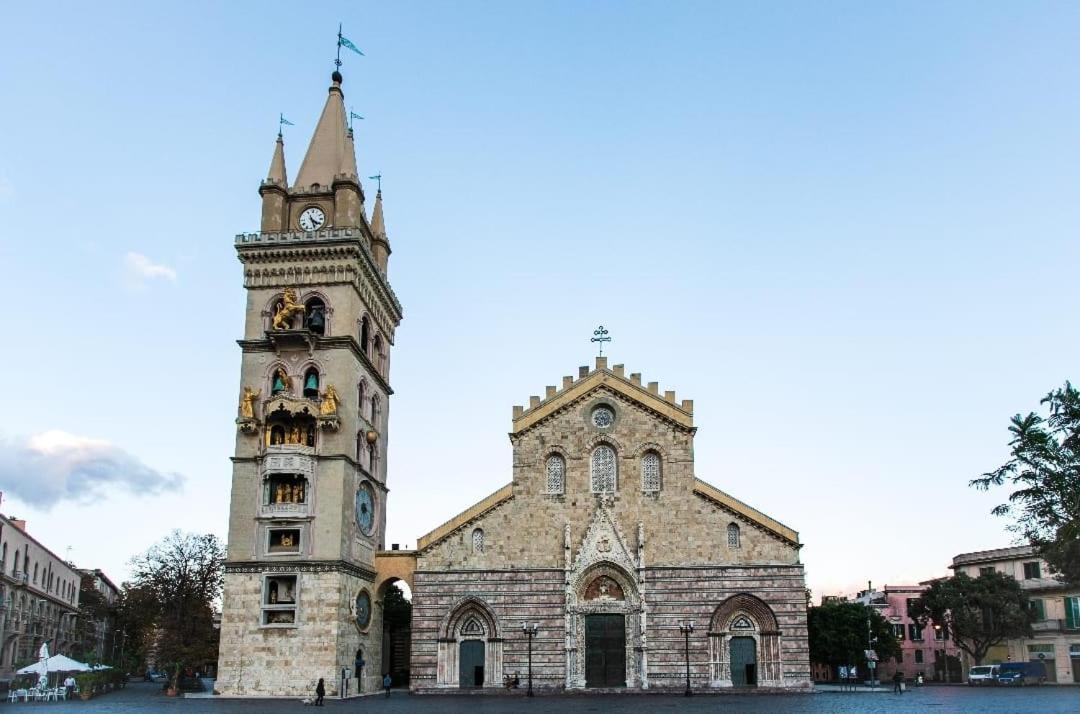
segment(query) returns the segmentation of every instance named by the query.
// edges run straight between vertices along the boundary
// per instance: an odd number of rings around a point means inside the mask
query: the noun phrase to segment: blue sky
[[[601,322],[611,330],[610,359],[696,402],[696,474],[800,531],[810,587],[818,594],[940,576],[954,553],[1010,544],[1005,522],[987,513],[1005,494],[978,494],[966,482],[1005,460],[1008,418],[1075,374],[1078,242],[1080,6],[1069,3],[273,3],[14,4],[2,12],[10,31],[0,49],[0,250],[6,289],[7,408],[0,411],[0,509],[30,519],[30,530],[59,553],[123,578],[126,560],[174,527],[225,534],[244,298],[232,235],[259,227],[258,183],[269,166],[279,111],[287,115],[286,160],[293,177],[324,101],[338,21],[367,56],[345,56],[345,103],[367,118],[357,126],[358,163],[364,176],[382,172],[392,254],[389,275],[406,311],[391,361],[389,541],[406,544],[510,480],[510,408],[592,360],[591,332]]]

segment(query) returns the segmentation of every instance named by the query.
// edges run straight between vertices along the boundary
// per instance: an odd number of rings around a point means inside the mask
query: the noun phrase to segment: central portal
[[[624,687],[626,683],[626,657],[625,616],[621,614],[594,614],[585,616],[585,652],[586,686],[591,688],[608,687]]]

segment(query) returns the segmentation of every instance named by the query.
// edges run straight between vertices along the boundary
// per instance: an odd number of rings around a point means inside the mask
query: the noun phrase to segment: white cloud
[[[128,276],[134,286],[143,287],[147,281],[160,278],[175,282],[177,278],[177,274],[175,270],[167,266],[155,263],[146,256],[136,252],[127,252],[124,261]]]
[[[146,465],[137,458],[111,443],[54,430],[23,438],[0,438],[0,483],[10,496],[46,511],[63,500],[81,503],[97,502],[117,489],[137,495],[153,495],[181,489],[185,479],[178,473],[163,473]]]

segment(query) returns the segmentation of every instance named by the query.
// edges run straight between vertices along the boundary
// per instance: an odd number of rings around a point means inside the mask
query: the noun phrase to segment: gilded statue
[[[277,303],[272,323],[274,330],[281,330],[290,329],[295,315],[302,315],[305,309],[303,305],[297,301],[295,289],[291,288],[286,288],[283,295],[283,299]]]
[[[243,395],[240,402],[240,414],[242,418],[249,419],[254,418],[254,404],[261,394],[261,390],[259,391],[254,390],[249,387],[243,387]]]
[[[297,425],[293,425],[288,434],[286,443],[298,445],[302,444],[302,435],[300,427]]]
[[[284,501],[283,490],[283,485],[277,484],[275,491],[275,496],[274,503],[281,503]]]
[[[295,484],[292,488],[292,502],[297,503],[304,503],[304,498],[303,487],[299,484]]]
[[[333,385],[328,385],[327,389],[322,395],[322,401],[320,405],[320,415],[325,416],[333,416],[337,414],[338,404],[338,395]]]

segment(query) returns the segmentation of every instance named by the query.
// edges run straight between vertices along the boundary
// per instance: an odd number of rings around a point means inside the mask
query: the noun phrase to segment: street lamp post
[[[532,697],[534,696],[532,676],[532,641],[538,632],[538,624],[525,622],[522,626],[522,632],[526,635],[528,642],[528,681],[527,696]]]
[[[684,635],[684,648],[686,672],[686,683],[685,696],[691,696],[693,693],[691,689],[690,678],[689,651],[689,635],[693,632],[694,628],[693,622],[688,621],[679,625],[680,632]]]

